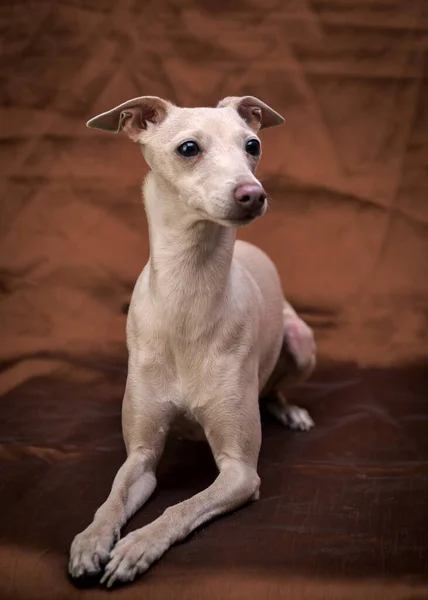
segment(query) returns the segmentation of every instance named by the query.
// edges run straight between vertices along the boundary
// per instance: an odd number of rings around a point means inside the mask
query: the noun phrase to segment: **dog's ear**
[[[256,132],[260,129],[276,126],[283,124],[285,120],[282,116],[260,100],[251,96],[245,96],[241,97],[227,97],[220,101],[217,106],[219,108],[230,106],[236,109],[241,118]]]
[[[118,133],[123,129],[132,140],[137,142],[141,140],[142,135],[147,128],[149,123],[158,124],[164,120],[172,104],[158,97],[145,96],[132,99],[120,105],[89,120],[86,125],[90,128],[94,128],[113,133]]]

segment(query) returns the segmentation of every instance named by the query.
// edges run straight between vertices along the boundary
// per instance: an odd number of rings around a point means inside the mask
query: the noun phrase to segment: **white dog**
[[[109,497],[97,511],[92,523],[72,541],[69,568],[72,577],[98,574],[104,569],[103,582],[129,581],[149,568],[169,547],[208,520],[258,498],[260,482],[257,465],[261,441],[259,397],[271,393],[270,410],[278,419],[294,428],[308,429],[314,424],[305,410],[287,404],[279,388],[307,377],[315,366],[315,345],[312,332],[285,300],[276,268],[262,251],[248,243],[236,242],[236,227],[247,224],[265,212],[268,197],[254,174],[261,152],[258,130],[283,123],[281,116],[255,97],[227,97],[214,108],[179,108],[157,97],[141,97],[129,101],[88,121],[88,126],[112,132],[124,131],[139,145],[151,170],[146,180],[144,190],[150,237],[150,258],[134,289],[127,324],[129,368],[123,403],[123,431],[128,457],[116,476]],[[121,527],[147,500],[156,486],[155,470],[172,422],[184,416],[201,428],[211,446],[220,474],[209,488],[189,499],[167,509],[157,520],[119,540]]]

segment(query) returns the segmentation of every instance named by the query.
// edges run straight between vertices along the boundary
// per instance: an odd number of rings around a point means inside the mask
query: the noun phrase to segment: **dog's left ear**
[[[220,101],[217,106],[219,108],[230,106],[236,109],[241,118],[256,132],[260,129],[276,126],[283,124],[285,120],[282,116],[260,100],[251,96],[246,96],[242,97],[227,97]]]
[[[89,120],[86,125],[90,128],[94,128],[113,133],[118,133],[123,129],[133,141],[138,142],[142,141],[143,134],[147,129],[149,124],[158,124],[164,120],[167,115],[168,111],[173,105],[167,101],[157,97],[148,96],[144,96],[129,100],[122,104]]]

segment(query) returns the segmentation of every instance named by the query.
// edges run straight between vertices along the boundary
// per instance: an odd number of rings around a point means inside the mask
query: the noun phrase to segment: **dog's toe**
[[[286,409],[286,413],[287,425],[292,429],[296,430],[307,431],[311,429],[315,424],[307,410],[304,409],[297,406],[289,405]]]
[[[105,568],[104,574],[100,582],[109,588],[118,583],[131,582],[136,576],[143,573],[164,553],[168,546],[162,539],[151,533],[150,525],[142,529],[129,534],[117,544],[110,554],[110,559]]]
[[[117,539],[117,535],[109,529],[98,528],[92,523],[88,528],[76,536],[70,549],[69,572],[72,578],[90,577],[100,573],[104,564],[109,560],[110,551]]]
[[[267,404],[267,408],[269,411],[279,422],[293,430],[308,431],[315,425],[308,411],[297,406],[288,404],[287,402],[276,399],[277,400],[272,401]]]

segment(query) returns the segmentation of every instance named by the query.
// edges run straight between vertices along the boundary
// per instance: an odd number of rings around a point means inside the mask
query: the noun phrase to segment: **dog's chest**
[[[217,340],[210,339],[187,342],[185,338],[179,339],[171,337],[164,343],[158,343],[151,347],[156,363],[156,379],[165,383],[165,387],[170,389],[180,404],[191,405],[196,398],[200,400],[208,394],[210,389],[219,383],[229,369],[225,364],[225,359],[218,350]]]
[[[214,395],[223,393],[235,395],[240,384],[242,371],[244,371],[252,345],[251,328],[248,321],[240,323],[220,322],[214,327],[202,327],[196,336],[194,327],[190,332],[185,328],[178,330],[174,324],[169,324],[166,319],[161,322],[153,317],[149,318],[147,312],[140,321],[138,329],[133,328],[128,337],[129,353],[137,356],[141,376],[150,387],[153,394],[172,401],[186,411],[211,401]]]

